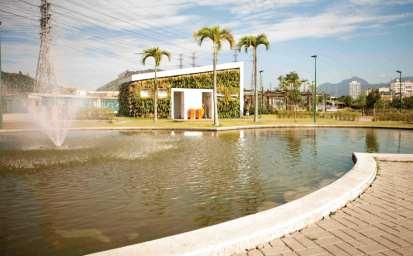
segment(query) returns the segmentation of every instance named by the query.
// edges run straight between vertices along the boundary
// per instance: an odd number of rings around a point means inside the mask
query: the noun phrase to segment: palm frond
[[[230,30],[226,29],[222,29],[220,32],[220,39],[226,40],[230,46],[230,48],[233,48],[235,44],[235,40],[233,35]]]
[[[248,52],[248,47],[249,49],[252,45],[253,47],[253,36],[245,36],[243,37],[239,40],[238,45],[239,51],[241,51],[244,47],[245,52]]]
[[[258,47],[259,45],[263,45],[267,48],[265,49],[268,50],[270,46],[270,43],[266,35],[264,34],[259,34],[256,38],[256,46]]]
[[[171,53],[167,51],[163,51],[162,50],[161,55],[163,55],[167,57],[170,62],[171,58]]]
[[[156,68],[157,67],[159,66],[163,55],[167,56],[169,60],[171,55],[169,52],[162,50],[158,47],[153,47],[151,48],[146,49],[143,51],[142,60],[142,64],[145,65],[148,58],[153,58],[155,63]]]
[[[217,50],[220,50],[222,46],[222,41],[227,41],[232,49],[233,45],[234,47],[234,38],[231,32],[227,29],[223,29],[222,30],[220,26],[213,26],[209,27],[204,27],[195,32],[193,36],[200,46],[203,42],[206,39],[210,39],[213,43]]]
[[[205,27],[202,28],[198,30],[199,31],[194,32],[193,36],[200,46],[201,44],[202,46],[203,41],[206,39],[214,40],[213,39],[211,28]]]

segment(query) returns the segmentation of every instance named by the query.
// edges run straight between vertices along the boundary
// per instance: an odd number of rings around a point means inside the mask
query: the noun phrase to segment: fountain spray
[[[29,95],[29,102],[28,107],[34,121],[40,126],[42,130],[52,141],[57,146],[61,146],[63,143],[70,125],[76,114],[76,107],[68,101],[59,88],[54,71],[54,67],[51,58],[51,19],[52,15],[50,9],[51,4],[46,0],[41,0],[40,11],[41,15],[40,24],[40,46],[36,71],[35,93]]]

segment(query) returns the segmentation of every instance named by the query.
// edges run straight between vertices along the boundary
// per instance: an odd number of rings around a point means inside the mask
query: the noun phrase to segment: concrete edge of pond
[[[413,130],[413,127],[387,126],[361,125],[333,125],[315,124],[317,125],[309,124],[269,124],[267,125],[245,125],[239,126],[217,127],[159,127],[151,126],[147,127],[133,126],[107,127],[75,127],[67,129],[73,131],[97,131],[99,130],[104,131],[108,130],[109,131],[113,130],[114,131],[217,131],[215,132],[224,131],[252,129],[280,128],[365,128],[388,129]],[[34,132],[41,131],[41,129],[31,129],[19,128],[17,129],[0,129],[0,133],[9,133],[30,132]]]
[[[353,160],[355,164],[352,169],[339,179],[332,183],[318,190],[298,199],[274,208],[218,224],[187,232],[150,241],[91,254],[88,256],[111,256],[120,255],[124,256],[141,255],[176,255],[195,256],[229,255],[242,252],[247,248],[252,248],[301,229],[317,221],[343,207],[349,202],[357,198],[374,181],[377,170],[377,164],[375,158],[382,160],[413,161],[413,154],[383,154],[353,153]]]

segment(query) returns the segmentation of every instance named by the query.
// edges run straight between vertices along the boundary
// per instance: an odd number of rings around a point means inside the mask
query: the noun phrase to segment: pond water
[[[63,147],[56,148],[40,133],[0,134],[0,255],[80,255],[146,241],[195,229],[251,214],[283,204],[316,190],[336,180],[352,168],[351,152],[364,152],[413,153],[413,131],[383,129],[313,128],[307,129],[267,129],[224,132],[126,132],[114,131],[70,132]]]

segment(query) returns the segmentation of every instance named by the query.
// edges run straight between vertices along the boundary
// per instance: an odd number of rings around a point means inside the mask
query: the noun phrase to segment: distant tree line
[[[352,107],[350,108],[360,109],[363,111],[368,111],[376,109],[391,108],[400,108],[400,98],[395,96],[391,102],[383,100],[378,89],[372,91],[367,95],[361,95],[356,99],[354,99],[350,96],[342,96],[336,99],[344,103],[346,107]],[[413,109],[413,96],[408,97],[404,97],[402,101],[402,105],[403,109]]]
[[[33,92],[35,84],[35,80],[28,75],[30,74],[24,74],[20,71],[17,73],[10,73],[1,71],[2,93],[1,91],[2,95],[15,94],[28,93]]]

